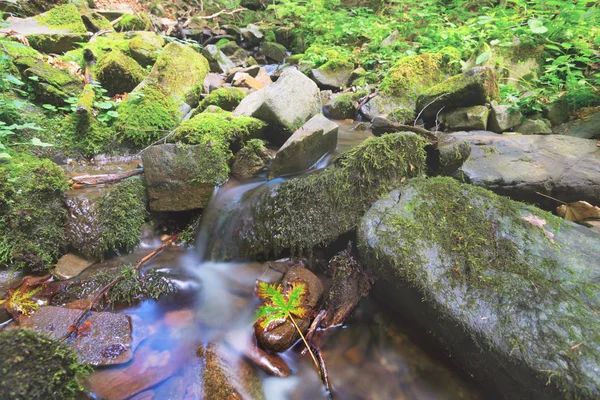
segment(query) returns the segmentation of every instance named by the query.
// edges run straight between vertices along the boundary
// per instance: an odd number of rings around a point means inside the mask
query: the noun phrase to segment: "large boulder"
[[[471,144],[471,156],[458,172],[456,176],[475,185],[484,187],[500,194],[508,196],[516,200],[539,204],[545,208],[554,209],[558,204],[553,200],[540,196],[536,191],[567,202],[583,200],[596,205],[600,196],[600,150],[596,145],[596,141],[555,135],[546,136],[542,135],[500,135],[490,132],[471,132],[469,133],[456,133],[452,135]]]
[[[112,97],[118,94],[123,94],[131,91],[146,77],[146,71],[132,58],[118,50],[114,50],[100,58],[96,67],[96,75],[103,88],[107,90],[107,95]]]
[[[367,120],[373,120],[378,117],[383,115],[387,115],[394,110],[406,106],[403,102],[396,98],[390,95],[382,94],[378,94],[372,98],[366,103],[361,106],[359,110],[360,114]]]
[[[273,161],[270,173],[270,178],[291,174],[298,173],[308,169],[326,154],[334,151],[337,145],[338,131],[338,125],[324,117],[322,114],[318,114],[308,121],[291,136],[277,152]]]
[[[304,124],[309,119],[320,112],[322,107],[319,90],[316,84],[299,71],[292,69],[285,70],[278,80],[264,89],[251,94],[244,99],[234,111],[234,115],[252,116],[268,123],[267,138],[274,143],[282,144],[291,136],[293,132]]]
[[[207,221],[207,230],[217,226],[230,226],[230,230],[218,232],[222,240],[213,243],[206,253],[211,259],[238,257],[261,254],[278,254],[284,249],[290,249],[294,252],[311,249],[315,246],[329,244],[343,234],[353,229],[370,204],[392,186],[399,184],[408,177],[419,176],[425,172],[425,142],[417,135],[410,133],[389,134],[378,138],[369,138],[337,159],[335,164],[319,172],[276,183],[261,186],[247,193],[243,208],[236,204],[223,211],[220,217],[227,221]]]
[[[282,45],[278,43],[274,42],[263,42],[260,47],[261,52],[267,59],[277,63],[282,63],[287,55],[287,49]]]
[[[448,111],[456,108],[483,105],[499,98],[499,89],[494,74],[490,69],[483,67],[474,67],[459,75],[456,75],[443,82],[431,87],[418,97],[417,104],[417,110],[424,119],[434,119],[440,110]]]
[[[381,278],[373,290],[374,295],[425,331],[435,332],[435,340],[452,355],[451,359],[502,399],[590,399],[600,397],[600,320],[596,317],[600,296],[597,283],[600,278],[600,235],[592,230],[561,219],[539,209],[498,196],[484,189],[460,183],[450,178],[433,178],[428,180],[418,179],[382,198],[365,214],[358,230],[360,258],[364,265]]]

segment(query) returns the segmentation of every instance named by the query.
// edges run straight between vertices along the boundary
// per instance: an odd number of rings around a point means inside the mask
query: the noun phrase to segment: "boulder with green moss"
[[[0,398],[20,400],[29,399],[74,399],[84,391],[81,383],[89,371],[84,365],[78,362],[76,354],[71,350],[67,344],[52,338],[44,334],[25,329],[14,329],[0,332],[0,347],[2,355],[0,359]]]
[[[84,51],[91,51],[98,60],[106,54],[114,50],[118,50],[126,54],[129,54],[129,41],[125,34],[121,33],[110,32],[96,37],[94,41],[86,43],[82,46],[76,49],[67,52],[61,59],[65,61],[76,61],[84,71],[86,63],[83,56]]]
[[[202,50],[202,54],[208,61],[210,68],[211,72],[221,73],[225,73],[230,69],[235,67],[235,63],[230,60],[216,45],[206,45]]]
[[[339,120],[348,119],[352,119],[356,116],[359,106],[358,100],[367,95],[367,92],[361,91],[362,92],[350,93],[346,93],[336,97],[323,106],[323,111],[325,115],[333,119]]]
[[[120,20],[114,25],[114,29],[118,32],[139,31],[143,31],[149,29],[151,25],[150,19],[148,15],[144,13],[137,13],[135,14],[123,14]]]
[[[49,64],[41,60],[30,57],[19,57],[14,61],[18,68],[23,70],[23,76],[29,79],[35,93],[36,101],[60,106],[64,104],[66,99],[70,97],[78,97],[83,89],[83,83],[82,79],[65,70],[53,67]]]
[[[409,125],[413,124],[416,116],[416,114],[413,108],[403,107],[399,107],[392,110],[387,116],[390,121],[402,124]]]
[[[361,221],[358,231],[360,258],[364,265],[381,278],[374,287],[373,293],[426,332],[435,332],[434,338],[451,354],[454,361],[492,392],[503,398],[560,399],[590,399],[600,397],[600,322],[596,316],[600,301],[599,279],[600,251],[600,235],[589,229],[564,220],[542,210],[498,196],[484,189],[460,183],[450,178],[410,180],[407,185],[390,193],[374,204]]]
[[[17,6],[16,8],[20,14],[28,16],[35,15],[45,12],[57,6],[69,3],[69,0],[16,0],[15,2]]]
[[[259,139],[250,139],[241,150],[236,153],[232,163],[231,172],[233,176],[240,180],[245,180],[250,179],[256,176],[267,168],[271,160],[269,153],[263,141]]]
[[[278,63],[282,63],[287,55],[287,49],[282,45],[278,43],[274,42],[268,42],[266,41],[261,44],[260,49],[261,53],[269,60]]]
[[[334,241],[341,235],[354,229],[364,213],[376,199],[409,177],[421,176],[425,171],[425,142],[414,133],[389,134],[378,138],[369,138],[337,159],[334,164],[319,172],[268,185],[263,185],[248,193],[242,208],[237,205],[220,214],[227,219],[219,222],[219,226],[230,226],[231,230],[219,232],[221,239],[218,243],[214,243],[207,253],[212,259],[238,257],[262,254],[278,254],[285,249],[291,249],[293,253],[308,251],[318,245],[326,245]]]
[[[312,78],[319,87],[323,89],[339,90],[341,88],[347,85],[354,70],[354,64],[350,62],[341,60],[330,60],[316,69],[312,69],[311,72]]]
[[[263,120],[269,124],[266,134],[269,140],[277,144],[283,144],[292,134],[296,130],[308,120],[321,111],[322,106],[319,89],[316,84],[299,71],[289,69],[284,71],[277,81],[265,88],[247,96],[234,111],[234,115],[250,116]]]
[[[128,44],[131,57],[144,67],[151,66],[155,63],[159,56],[164,45],[164,39],[160,36],[153,32],[145,31],[143,32],[137,32],[131,39]]]
[[[7,163],[0,165],[0,265],[8,265],[18,269],[29,269],[35,271],[43,271],[51,268],[66,244],[63,227],[65,215],[64,194],[68,187],[66,176],[60,167],[49,160],[23,154],[14,155]]]
[[[514,131],[520,133],[524,135],[552,134],[553,132],[550,125],[550,122],[544,119],[530,119],[528,118],[523,120],[520,124],[514,127]]]
[[[140,241],[141,230],[146,218],[146,210],[147,198],[144,183],[140,177],[132,177],[115,184],[109,188],[97,199],[79,198],[69,199],[67,203],[69,211],[65,230],[70,246],[86,257],[91,258],[103,258],[107,256],[133,251]]]
[[[233,111],[246,96],[246,93],[242,90],[238,88],[229,87],[227,88],[221,88],[213,91],[202,100],[194,112],[193,116],[202,112],[212,105],[217,106],[226,111]]]
[[[249,57],[248,52],[240,47],[234,42],[229,42],[219,47],[222,52],[237,66],[245,66]]]
[[[485,67],[475,67],[459,75],[454,76],[445,81],[430,88],[418,97],[417,104],[417,110],[424,119],[434,119],[440,110],[449,111],[456,108],[480,105],[484,105],[494,100],[499,100],[500,91],[494,75],[492,71]]]
[[[490,111],[486,106],[481,105],[479,106],[463,107],[445,112],[439,113],[439,119],[446,129],[453,131],[462,130],[466,131],[475,130],[484,130],[487,128],[488,118]]]
[[[112,97],[118,94],[123,94],[131,91],[146,77],[146,71],[132,58],[117,50],[114,50],[99,59],[96,68],[96,76],[98,80],[107,91],[107,95]]]
[[[112,25],[110,21],[105,17],[99,13],[95,10],[90,9],[81,13],[81,18],[89,32],[95,33],[101,31],[107,30],[112,31]]]

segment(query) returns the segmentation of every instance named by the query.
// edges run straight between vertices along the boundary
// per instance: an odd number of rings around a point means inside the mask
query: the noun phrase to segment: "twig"
[[[312,343],[310,343],[311,348],[310,353],[316,353],[319,361],[319,365],[320,375],[323,383],[327,390],[327,399],[333,399],[333,389],[331,385],[327,368],[320,348]]]
[[[446,93],[437,97],[427,104],[418,114],[414,121],[413,125],[416,126],[417,124],[417,122],[424,110],[436,101],[446,96],[448,94]]]
[[[224,14],[225,15],[231,15],[242,11],[249,10],[246,8],[242,7],[231,11],[223,10],[209,16],[197,16],[194,18],[201,19],[211,19],[215,18],[220,15]]]
[[[565,205],[569,203],[567,203],[565,202],[550,196],[536,191],[535,193],[541,196],[546,197],[553,200]]]
[[[148,146],[141,150],[135,155],[136,157],[139,156],[146,150],[152,146],[161,142],[166,143],[167,138],[171,136],[175,131],[176,130],[172,130],[165,136],[152,143]]]
[[[438,130],[439,122],[439,115],[441,112],[445,107],[444,105],[443,107],[441,107],[439,111],[436,114],[436,119],[435,121],[436,125],[436,129],[434,130],[438,131],[439,129]]]
[[[14,54],[13,56],[7,49],[5,45],[6,44],[2,44],[2,47],[5,53],[9,56],[14,58]]]
[[[98,292],[86,307],[79,315],[71,327],[76,329],[70,329],[61,340],[65,341],[75,332],[77,327],[94,306],[106,292],[123,279],[123,276],[120,275],[101,289]],[[172,236],[160,246],[141,259],[132,270],[132,272],[136,272],[139,268],[139,267],[159,253],[178,239],[179,233]]]

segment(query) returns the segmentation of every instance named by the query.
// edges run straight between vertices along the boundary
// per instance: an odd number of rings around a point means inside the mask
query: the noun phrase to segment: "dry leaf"
[[[538,227],[543,228],[543,227],[546,223],[546,221],[534,215],[530,215],[526,217],[522,217],[522,219],[531,224]]]
[[[570,203],[557,207],[557,214],[561,217],[569,221],[577,222],[582,221],[586,219],[600,219],[600,208],[592,205],[587,202],[583,201],[579,201]]]

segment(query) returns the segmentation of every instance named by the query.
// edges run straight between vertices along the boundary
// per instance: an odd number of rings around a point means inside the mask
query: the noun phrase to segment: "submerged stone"
[[[87,260],[81,257],[76,254],[71,253],[67,253],[59,259],[56,265],[55,269],[53,273],[58,279],[66,280],[71,279],[77,276],[81,273],[96,262],[93,260]]]
[[[435,339],[452,354],[453,360],[488,388],[506,398],[563,399],[600,397],[600,323],[595,316],[600,292],[598,287],[600,254],[600,236],[596,232],[561,219],[541,210],[496,195],[484,189],[460,183],[450,178],[416,179],[375,203],[362,220],[358,231],[360,260],[381,278],[374,289],[374,294],[425,330],[435,332]]]

